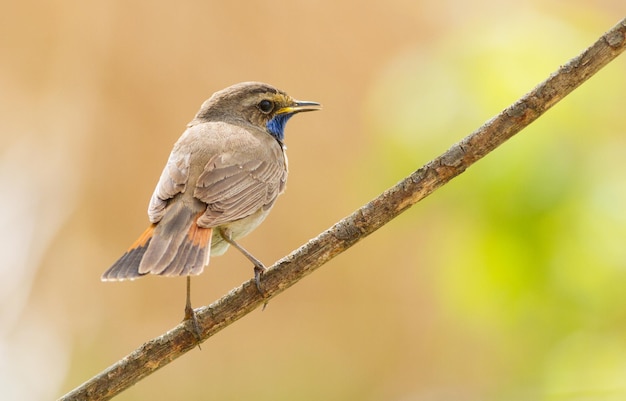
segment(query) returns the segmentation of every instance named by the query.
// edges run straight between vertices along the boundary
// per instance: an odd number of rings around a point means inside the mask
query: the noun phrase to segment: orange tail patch
[[[108,270],[104,272],[101,278],[104,281],[111,281],[133,279],[142,276],[139,272],[139,265],[150,243],[155,231],[156,224],[151,224],[131,246],[122,257],[115,262]]]

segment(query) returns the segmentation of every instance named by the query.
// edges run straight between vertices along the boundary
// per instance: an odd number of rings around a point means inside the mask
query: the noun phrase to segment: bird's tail
[[[197,219],[203,213],[195,213],[184,206],[169,211],[159,223],[151,225],[126,252],[123,256],[110,267],[102,276],[102,281],[109,281],[133,279],[148,274],[153,274],[167,276],[180,276],[200,274],[209,261],[212,228],[202,228],[197,225]]]

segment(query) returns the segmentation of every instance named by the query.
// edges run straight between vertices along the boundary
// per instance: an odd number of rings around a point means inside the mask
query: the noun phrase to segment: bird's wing
[[[207,227],[212,227],[246,217],[256,212],[260,209],[267,209],[272,206],[278,195],[284,190],[287,174],[285,160],[282,149],[261,149],[256,156],[248,152],[227,152],[213,156],[205,166],[197,181],[193,195],[208,205],[204,215],[198,219],[198,224]]]
[[[166,165],[161,175],[154,192],[151,198],[148,210],[149,219],[153,223],[159,222],[165,213],[165,209],[167,201],[179,193],[184,192],[189,178],[190,164],[190,153],[182,153],[173,151],[170,155]]]

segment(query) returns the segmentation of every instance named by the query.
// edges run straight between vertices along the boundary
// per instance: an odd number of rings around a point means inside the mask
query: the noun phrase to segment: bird
[[[262,263],[238,243],[239,239],[250,233],[266,218],[277,198],[285,189],[288,172],[284,130],[288,120],[297,113],[322,109],[318,102],[296,100],[283,91],[262,82],[242,82],[216,92],[204,103],[174,145],[149,202],[148,210],[149,226],[118,260],[102,274],[102,281],[132,280],[146,275],[187,276],[187,293],[184,319],[191,319],[196,337],[199,337],[199,329],[190,298],[190,276],[199,274],[209,265],[210,257],[222,255],[231,245],[243,254],[254,266],[255,284],[262,294],[261,275],[266,269]]]

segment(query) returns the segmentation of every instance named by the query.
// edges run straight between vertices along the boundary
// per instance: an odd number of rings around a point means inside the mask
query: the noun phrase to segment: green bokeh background
[[[534,87],[626,15],[623,1],[419,2],[252,2],[243,4],[190,1],[175,3],[109,2],[97,5],[64,0],[42,4],[27,2],[10,5],[0,24],[0,46],[5,47],[0,65],[0,182],[5,190],[0,205],[3,226],[0,275],[0,399],[48,400],[66,393],[151,338],[176,325],[182,316],[185,280],[148,278],[129,283],[100,283],[99,276],[145,228],[147,202],[172,145],[203,100],[214,91],[240,80],[268,81],[300,99],[321,101],[325,110],[293,118],[286,130],[290,167],[289,187],[266,222],[242,243],[269,265],[450,147]],[[256,311],[120,395],[118,400],[241,399],[274,400],[626,400],[626,94],[626,65],[623,55],[518,135],[430,197],[272,301],[264,312]],[[194,281],[193,303],[205,306],[251,276],[252,268],[233,251],[212,260],[210,268]]]

